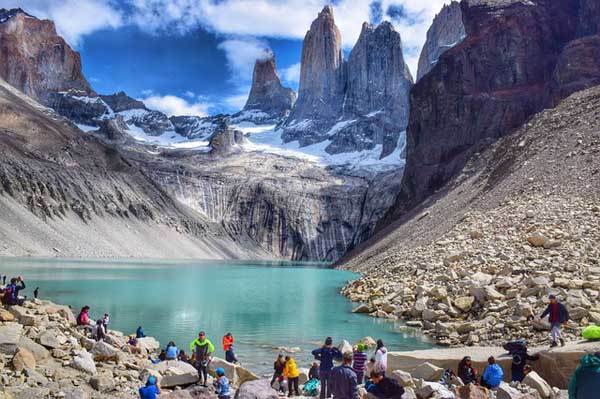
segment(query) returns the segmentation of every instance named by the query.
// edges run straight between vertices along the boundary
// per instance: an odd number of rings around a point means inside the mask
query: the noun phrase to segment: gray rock
[[[92,375],[96,375],[97,371],[92,355],[86,351],[79,351],[77,355],[73,359],[69,365],[74,368]]]
[[[89,381],[90,385],[96,390],[100,392],[109,392],[115,390],[115,384],[114,379],[107,376],[93,376]]]
[[[276,399],[279,397],[277,391],[273,389],[270,385],[270,381],[266,379],[262,379],[260,380],[252,381],[244,383],[237,391],[235,395],[235,399]]]
[[[44,347],[26,336],[21,336],[21,337],[18,343],[18,347],[24,348],[30,351],[38,362],[47,359],[50,355],[49,351]]]
[[[54,349],[58,349],[62,347],[66,342],[66,337],[56,330],[47,330],[38,336],[38,340],[41,345],[47,348]]]
[[[65,396],[64,399],[90,399],[90,395],[85,391],[81,389],[76,389],[74,390],[70,390],[65,392]]]
[[[17,349],[22,334],[23,328],[22,324],[14,323],[8,323],[0,326],[0,353],[8,355],[13,355]]]

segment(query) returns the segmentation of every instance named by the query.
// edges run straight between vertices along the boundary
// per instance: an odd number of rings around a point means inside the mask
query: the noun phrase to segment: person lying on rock
[[[207,387],[208,369],[211,360],[211,356],[215,350],[214,346],[210,340],[206,336],[205,332],[201,331],[198,335],[198,338],[193,341],[190,345],[190,350],[194,355],[196,367],[198,371],[200,381],[202,386]]]
[[[148,377],[147,382],[145,386],[140,388],[139,391],[140,399],[157,399],[159,394],[160,394],[160,390],[157,385],[157,380],[155,376],[152,375]]]
[[[503,380],[504,374],[503,370],[501,366],[497,364],[495,358],[492,356],[488,358],[488,365],[484,371],[481,381],[482,386],[491,389],[495,389],[500,385]]]
[[[218,399],[230,399],[231,397],[230,389],[230,385],[229,381],[225,375],[225,370],[222,368],[217,368],[215,371],[217,377],[213,384],[215,388]]]
[[[471,357],[466,356],[459,362],[457,376],[462,380],[465,385],[472,383],[477,384],[477,371],[472,366],[472,362]]]
[[[385,376],[383,373],[377,371],[373,371],[370,376],[370,380],[366,381],[365,387],[368,392],[381,399],[400,399],[404,393],[404,389],[397,381]]]
[[[565,326],[570,318],[569,314],[565,306],[557,300],[556,295],[552,294],[549,297],[549,304],[540,317],[542,319],[547,316],[549,316],[549,322],[551,325],[551,347],[557,347],[557,339],[560,339],[561,346],[566,345],[561,333],[561,326]]]

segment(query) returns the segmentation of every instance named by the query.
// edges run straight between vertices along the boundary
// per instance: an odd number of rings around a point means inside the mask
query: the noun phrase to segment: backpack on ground
[[[586,327],[582,332],[582,337],[587,340],[600,340],[600,326],[598,325],[593,325]]]
[[[503,347],[504,349],[508,351],[509,354],[512,354],[522,352],[526,352],[527,350],[527,344],[526,340],[522,339],[518,339],[518,340],[507,342]]]
[[[319,393],[320,382],[316,379],[312,379],[308,381],[304,385],[303,389],[305,396],[317,396]]]

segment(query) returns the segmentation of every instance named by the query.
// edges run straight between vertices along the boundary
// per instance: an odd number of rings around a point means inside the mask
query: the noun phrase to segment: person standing
[[[503,369],[496,363],[495,358],[492,356],[488,358],[488,365],[485,369],[483,373],[481,381],[483,386],[490,389],[494,389],[498,387],[503,380],[504,376]]]
[[[225,360],[230,363],[238,363],[238,361],[233,349],[234,344],[234,340],[233,336],[231,332],[228,332],[222,339],[222,343],[223,349],[225,353]]]
[[[384,374],[387,370],[387,349],[384,345],[383,341],[380,339],[378,339],[376,349],[375,356],[376,370],[379,370],[384,372]]]
[[[208,367],[210,363],[211,356],[215,349],[213,344],[206,336],[205,332],[201,331],[196,339],[190,343],[190,351],[194,353],[196,365],[199,375],[199,379],[204,387],[207,387]]]
[[[284,369],[285,369],[285,360],[283,355],[279,353],[278,357],[274,363],[273,367],[274,371],[273,376],[270,383],[271,387],[272,387],[276,380],[277,381],[279,382],[279,390],[283,392],[282,386]]]
[[[367,392],[372,394],[376,397],[382,399],[401,399],[405,391],[404,389],[397,381],[390,378],[375,370],[370,376],[370,380],[366,382],[365,389],[366,387]]]
[[[342,352],[337,348],[333,347],[333,342],[332,337],[327,337],[323,346],[320,348],[313,350],[312,353],[315,359],[320,361],[320,366],[319,370],[321,390],[320,393],[320,399],[332,397],[329,391],[328,385],[330,374],[333,368],[333,361],[336,359],[342,359]]]
[[[521,340],[522,341],[514,341],[522,344],[518,345],[513,345],[515,346],[508,351],[512,355],[511,372],[511,381],[515,381],[522,382],[525,376],[525,370],[527,366],[527,361],[535,361],[539,359],[539,355],[529,355],[527,349],[526,342]],[[507,347],[505,344],[505,348]]]
[[[466,356],[459,362],[457,375],[462,381],[466,385],[473,383],[477,383],[477,371],[473,368],[472,363],[471,357]]]
[[[551,338],[552,340],[551,347],[556,347],[558,338],[562,346],[566,345],[561,333],[561,326],[566,324],[570,318],[569,314],[565,306],[557,300],[556,295],[552,294],[549,297],[549,304],[540,317],[542,319],[547,316],[549,316],[549,321],[551,325]]]
[[[37,299],[38,297],[39,291],[39,287],[36,287],[33,293],[34,297],[34,299]]]
[[[359,399],[357,377],[351,366],[353,358],[353,354],[349,352],[343,354],[342,365],[333,368],[330,374],[329,388],[334,399]]]
[[[365,353],[366,347],[361,341],[356,347],[353,353],[353,360],[352,367],[355,372],[357,376],[357,380],[358,384],[362,384],[364,380],[366,367],[367,363],[367,354]]]
[[[102,321],[105,327],[105,330],[108,331],[108,327],[110,320],[109,314],[107,313],[106,312],[103,316]]]
[[[294,396],[300,396],[299,389],[299,376],[300,374],[295,361],[290,355],[285,357],[285,365],[283,375],[287,379],[288,383],[288,397]]]
[[[600,352],[593,354],[587,354],[581,358],[580,364],[575,371],[568,386],[569,399],[581,399],[596,398],[600,389]]]

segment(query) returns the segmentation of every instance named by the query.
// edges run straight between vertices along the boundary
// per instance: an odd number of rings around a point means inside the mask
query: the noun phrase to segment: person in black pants
[[[273,376],[270,383],[271,387],[277,380],[279,383],[279,387],[280,391],[284,391],[281,383],[283,380],[283,375],[285,364],[285,360],[283,355],[279,353],[278,357],[274,363],[273,367],[274,371]]]

